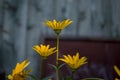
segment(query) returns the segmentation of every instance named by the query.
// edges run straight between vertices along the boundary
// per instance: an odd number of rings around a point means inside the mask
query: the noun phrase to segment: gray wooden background
[[[30,68],[33,68],[33,73],[39,76],[37,70],[39,69],[38,66],[40,66],[40,58],[32,49],[32,48],[35,44],[39,44],[44,42],[44,38],[49,37],[55,37],[55,36],[54,32],[43,24],[44,21],[49,19],[50,20],[56,19],[59,20],[69,19],[73,20],[73,22],[70,26],[63,30],[62,35],[61,33],[61,38],[77,38],[82,37],[93,38],[97,38],[108,39],[106,38],[113,39],[119,39],[120,37],[120,0],[0,0],[0,71],[1,71],[5,70],[6,74],[11,73],[12,67],[13,69],[16,63],[17,62],[21,61],[27,58],[30,59],[31,63]]]

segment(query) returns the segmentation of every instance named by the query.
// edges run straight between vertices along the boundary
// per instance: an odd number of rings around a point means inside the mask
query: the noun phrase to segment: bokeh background
[[[0,0],[0,74],[5,73],[5,75],[8,75],[12,70],[15,66],[17,62],[21,62],[23,60],[27,58],[30,59],[31,63],[29,67],[33,69],[33,74],[37,76],[39,79],[40,75],[41,59],[39,55],[35,53],[32,48],[34,45],[43,43],[45,44],[50,43],[53,47],[55,44],[55,40],[56,36],[54,32],[49,28],[44,25],[44,21],[49,20],[57,19],[59,21],[66,19],[70,19],[74,22],[68,27],[63,30],[60,37],[61,41],[61,46],[63,45],[60,50],[61,50],[60,55],[67,53],[75,54],[78,50],[80,52],[82,56],[87,56],[89,64],[88,64],[80,69],[79,68],[78,75],[76,72],[75,79],[78,80],[81,78],[88,77],[98,77],[103,78],[106,80],[113,80],[115,74],[116,78],[117,76],[113,69],[113,65],[115,64],[119,67],[120,67],[119,60],[120,62],[120,57],[119,59],[120,53],[120,0]],[[47,75],[53,75],[54,77],[54,72]],[[46,71],[44,75],[45,75],[50,72]],[[50,58],[51,62],[54,60]],[[70,75],[70,71],[66,71],[68,72]]]

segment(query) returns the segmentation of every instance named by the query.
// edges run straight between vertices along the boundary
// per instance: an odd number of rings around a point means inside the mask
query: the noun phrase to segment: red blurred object
[[[120,57],[120,40],[108,40],[92,39],[75,39],[77,40],[73,39],[61,39],[60,42],[60,48],[59,57],[62,57],[63,54],[70,54],[72,55],[77,53],[75,52],[79,52],[80,54],[80,56],[86,56],[88,59],[88,64],[87,64],[83,66],[76,72],[74,76],[75,78],[75,80],[79,80],[81,78],[91,77],[95,77],[104,78],[106,80],[113,80],[114,77],[117,76],[113,68],[113,65],[118,65],[116,66],[120,67],[120,63],[119,65],[120,60],[119,55]],[[49,75],[53,74],[54,77],[55,73],[55,70],[53,69],[49,66],[46,66],[50,63],[51,64],[55,64],[55,54],[51,56],[50,56],[46,62],[43,66],[44,66],[44,71],[45,69],[43,76],[45,77]],[[52,47],[56,46],[56,39],[48,38],[49,39],[45,39],[45,44],[50,44]],[[70,68],[69,70],[68,66],[66,66],[61,69],[62,74],[67,76],[70,75],[71,75]]]

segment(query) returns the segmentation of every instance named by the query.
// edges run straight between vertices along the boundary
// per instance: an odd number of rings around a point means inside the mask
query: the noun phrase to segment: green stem
[[[59,52],[59,33],[57,36],[57,47],[56,60],[56,68],[57,66],[56,73],[56,80],[59,80],[59,73],[58,68],[58,64]]]
[[[46,61],[46,57],[41,57],[41,61],[40,72],[40,80],[42,80],[43,76],[44,68],[43,70],[45,59]]]
[[[56,73],[56,80],[59,80],[59,71],[57,66]]]
[[[59,35],[57,35],[57,49],[56,60],[56,65],[58,68],[58,63],[59,51]]]
[[[74,80],[74,72],[76,71],[72,70],[72,75],[71,76],[72,80]]]

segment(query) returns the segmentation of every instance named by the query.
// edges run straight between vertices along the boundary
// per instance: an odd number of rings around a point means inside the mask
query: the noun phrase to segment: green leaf
[[[42,79],[43,80],[47,80],[51,79],[52,80],[52,76],[49,76]]]
[[[29,75],[32,79],[33,80],[37,80],[37,79],[34,75],[30,74]]]
[[[61,64],[58,68],[58,69],[62,68],[65,64],[64,62],[63,64]]]
[[[70,77],[62,77],[62,80],[74,80]]]
[[[56,66],[52,64],[47,64],[51,66],[56,70],[58,69],[57,66]]]

